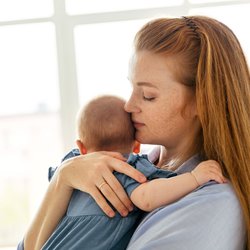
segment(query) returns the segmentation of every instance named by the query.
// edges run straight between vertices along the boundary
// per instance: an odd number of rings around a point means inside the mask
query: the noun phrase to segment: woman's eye
[[[146,101],[151,101],[155,99],[156,98],[152,97],[143,96],[143,99]]]

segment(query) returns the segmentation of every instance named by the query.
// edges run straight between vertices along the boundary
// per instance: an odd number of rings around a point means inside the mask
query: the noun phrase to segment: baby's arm
[[[173,202],[179,199],[194,190],[201,185],[211,180],[213,180],[219,183],[225,183],[226,181],[225,177],[222,174],[220,166],[216,161],[212,160],[208,160],[200,163],[191,173],[187,173],[176,176],[177,177],[155,179],[142,184],[135,189],[132,193],[130,198],[135,205],[141,209],[148,212],[154,210],[154,209]]]

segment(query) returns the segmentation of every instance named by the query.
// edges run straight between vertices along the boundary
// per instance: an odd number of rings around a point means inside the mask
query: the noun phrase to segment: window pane
[[[0,246],[16,246],[18,242],[22,239],[26,230],[38,208],[44,193],[48,184],[47,175],[47,171],[49,166],[58,164],[62,156],[62,145],[60,126],[60,121],[58,113],[50,112],[46,113],[0,117],[0,169],[1,173],[0,178],[0,222]]]
[[[202,8],[196,8],[191,10],[189,14],[192,15],[206,15],[215,18],[220,21],[227,25],[230,29],[232,29],[238,38],[242,46],[249,63],[250,63],[250,39],[249,32],[246,31],[249,30],[249,24],[250,20],[249,16],[250,10],[250,4],[242,4],[240,5],[222,6]]]
[[[0,0],[0,21],[5,21],[23,19],[46,17],[51,16],[53,13],[53,1],[51,0]]]
[[[56,52],[55,39],[55,32],[53,23],[44,23],[42,24],[33,24],[6,26],[0,27],[0,67],[1,69],[0,80],[1,89],[0,94],[0,169],[1,173],[0,178],[0,246],[7,246],[16,245],[18,241],[22,239],[27,227],[30,223],[33,216],[36,211],[48,183],[47,178],[47,170],[49,166],[58,164],[63,154],[60,121],[60,117],[58,112],[59,106]]]
[[[80,0],[66,0],[66,9],[68,13],[73,15],[76,14],[93,13],[115,11],[127,10],[136,9],[144,9],[157,7],[176,6],[177,6],[183,3],[183,0],[174,0],[176,1],[168,0],[146,0],[148,1],[142,0],[128,0],[124,1],[110,0],[105,1],[101,0],[88,0],[84,1]]]
[[[128,73],[128,63],[131,55],[131,51],[134,35],[143,24],[146,23],[146,20],[142,20],[138,21],[131,21],[101,24],[85,25],[80,26],[75,29],[76,52],[77,62],[77,68],[79,87],[79,95],[81,104],[85,103],[94,96],[101,94],[115,94],[126,98],[129,96],[131,88],[127,79]]]
[[[41,111],[53,111],[58,110],[59,106],[58,83],[55,38],[54,24],[50,23],[44,23],[40,24],[17,25],[9,26],[4,26],[0,27],[1,46],[0,47],[0,69],[1,67],[0,81],[2,90],[0,92],[0,115],[4,115],[18,113],[31,113]]]

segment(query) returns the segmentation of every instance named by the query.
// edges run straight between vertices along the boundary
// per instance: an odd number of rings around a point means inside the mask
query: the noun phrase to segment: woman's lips
[[[133,124],[136,129],[140,128],[146,124],[144,124],[139,122],[133,121]]]

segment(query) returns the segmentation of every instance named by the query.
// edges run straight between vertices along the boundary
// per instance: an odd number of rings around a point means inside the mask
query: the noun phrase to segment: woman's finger
[[[115,193],[119,200],[118,203],[112,203],[112,204],[118,211],[119,213],[121,210],[121,206],[120,201],[125,206],[127,211],[124,212],[132,211],[133,209],[133,203],[132,203],[124,189],[118,180],[110,172],[106,172],[102,174],[105,180],[106,180],[108,184]]]
[[[108,217],[113,217],[115,216],[115,212],[112,209],[108,204],[106,200],[100,192],[98,188],[94,188],[90,193],[90,194],[95,201],[98,205]]]
[[[127,216],[128,212],[127,208],[125,206],[118,197],[117,195],[107,182],[105,180],[99,187],[100,191],[109,201],[122,216]]]
[[[127,163],[117,159],[110,157],[112,158],[108,159],[109,163],[108,165],[109,165],[111,169],[116,171],[120,173],[122,173],[128,176],[141,183],[145,182],[147,180],[145,176],[139,171],[134,168]]]

